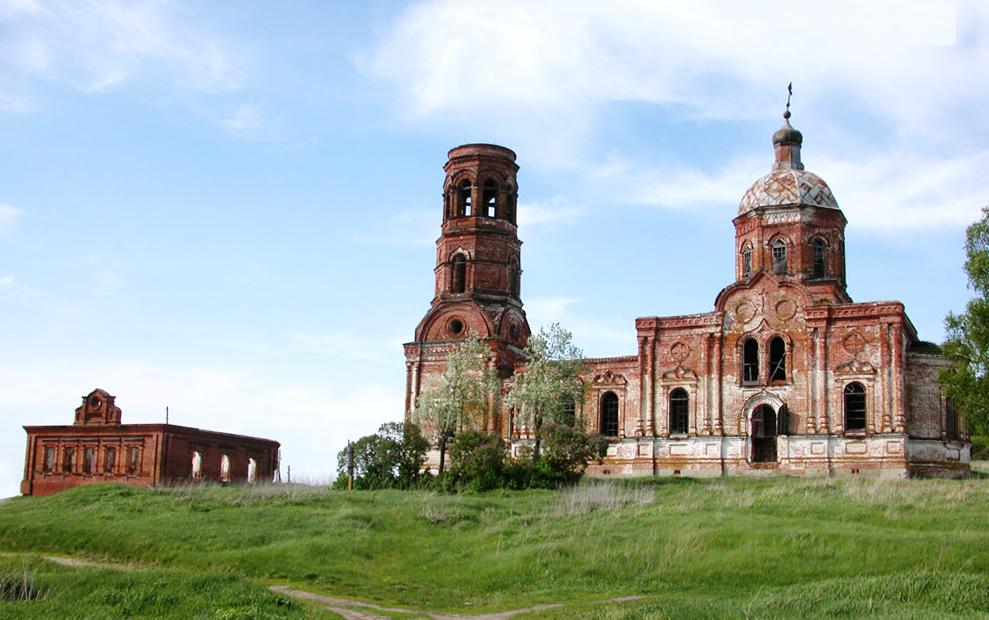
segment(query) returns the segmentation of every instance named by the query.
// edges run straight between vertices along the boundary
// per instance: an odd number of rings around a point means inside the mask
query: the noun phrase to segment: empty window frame
[[[95,447],[84,447],[83,470],[84,473],[90,475],[95,473]]]
[[[46,473],[50,473],[54,471],[56,466],[56,449],[53,447],[44,447],[44,456],[42,466],[42,472]]]
[[[688,434],[689,426],[689,397],[685,389],[680,388],[676,388],[670,393],[669,402],[669,433],[672,435],[684,435]]]
[[[844,390],[845,431],[865,431],[867,410],[866,407],[866,391],[861,383],[854,382],[847,385]]]
[[[104,459],[103,470],[105,474],[114,474],[116,469],[116,448],[112,447],[108,447],[105,452]]]
[[[68,474],[73,472],[74,463],[75,449],[67,446],[63,451],[62,472]]]
[[[742,276],[748,276],[752,274],[752,247],[747,244],[743,247],[741,255],[742,259]]]
[[[452,263],[451,282],[451,292],[455,294],[461,294],[465,292],[466,288],[466,272],[467,268],[466,257],[462,254],[458,254],[453,257]]]
[[[813,273],[814,277],[824,277],[827,271],[826,266],[826,260],[827,248],[826,243],[822,238],[818,238],[813,241],[812,245]]]
[[[472,213],[472,186],[470,180],[463,180],[458,187],[456,201],[456,216],[461,217],[470,216]]]
[[[601,434],[607,437],[618,437],[619,433],[619,403],[617,395],[613,392],[608,391],[601,397],[600,406],[600,430]]]
[[[517,298],[520,296],[520,270],[518,264],[513,261],[509,266],[510,274],[510,293]]]
[[[257,463],[256,459],[252,458],[248,458],[248,462],[247,481],[250,484],[257,484]]]
[[[784,382],[787,380],[786,357],[786,344],[782,337],[776,336],[771,339],[769,343],[769,380],[775,382]]]
[[[203,461],[201,452],[197,451],[193,451],[191,459],[191,467],[190,476],[192,479],[197,481],[202,479],[203,475],[202,461]]]
[[[140,472],[140,448],[133,446],[128,449],[127,474],[130,475],[134,475]]]
[[[484,216],[491,218],[495,218],[497,214],[497,200],[498,188],[496,182],[490,179],[485,181],[482,187],[483,191],[482,194],[483,200]]]
[[[753,338],[749,338],[744,341],[742,349],[743,356],[742,371],[742,380],[743,384],[757,384],[759,381],[759,346],[757,341]]]
[[[772,265],[773,272],[777,274],[786,274],[788,270],[787,259],[787,246],[784,240],[778,238],[771,243]]]
[[[220,482],[230,482],[230,471],[231,467],[230,458],[226,453],[221,456],[220,467]]]

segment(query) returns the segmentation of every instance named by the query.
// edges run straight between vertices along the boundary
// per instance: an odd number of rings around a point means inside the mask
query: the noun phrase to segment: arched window
[[[742,276],[750,276],[752,272],[752,246],[746,243],[742,250]]]
[[[194,480],[202,480],[202,454],[198,451],[193,451],[191,461],[191,478]]]
[[[855,382],[847,385],[844,390],[845,431],[864,431],[866,427],[866,392],[864,387],[859,383]]]
[[[230,457],[226,454],[221,455],[220,470],[220,480],[223,482],[230,482]]]
[[[452,293],[457,294],[464,293],[466,289],[466,257],[462,254],[458,254],[453,257],[452,263],[451,284],[450,289]]]
[[[515,223],[515,215],[517,199],[517,195],[514,191],[510,190],[510,192],[506,201],[505,218],[510,222]]]
[[[95,447],[84,447],[83,470],[85,474],[91,475],[95,473]]]
[[[562,411],[561,422],[572,427],[576,425],[576,404],[573,398],[566,398],[563,403]]]
[[[63,460],[62,467],[63,473],[69,474],[73,473],[74,459],[74,448],[66,447],[63,453]]]
[[[769,381],[787,381],[786,358],[786,346],[783,338],[776,336],[771,339],[769,345],[769,361],[770,365],[769,372]]]
[[[600,430],[601,434],[607,437],[618,437],[619,431],[619,403],[617,395],[613,392],[606,392],[602,397],[600,403]]]
[[[257,484],[257,461],[253,458],[248,458],[248,465],[247,482],[250,484]]]
[[[759,380],[759,350],[758,343],[754,338],[749,338],[743,344],[743,359],[742,378],[743,384],[756,384]]]
[[[827,247],[825,242],[822,238],[818,238],[813,241],[812,247],[813,261],[813,273],[814,277],[824,277],[826,274],[826,255]]]
[[[127,473],[130,475],[134,475],[140,473],[140,448],[133,446],[128,449]]]
[[[787,259],[787,247],[785,241],[782,239],[778,238],[771,243],[772,261],[772,268],[774,273],[779,274],[786,274],[788,270]]]
[[[669,433],[672,435],[687,435],[689,428],[689,397],[686,391],[680,387],[672,391],[669,398]]]
[[[44,458],[42,468],[42,472],[47,473],[51,473],[55,471],[56,453],[54,447],[44,447]]]
[[[483,195],[484,215],[491,218],[497,217],[497,192],[498,190],[496,182],[490,179],[483,183]]]
[[[470,180],[464,180],[458,185],[457,197],[456,216],[461,217],[470,216],[472,209],[472,188]]]

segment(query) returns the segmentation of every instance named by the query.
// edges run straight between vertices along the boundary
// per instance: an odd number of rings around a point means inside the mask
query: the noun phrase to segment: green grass
[[[112,485],[87,486],[47,498],[21,498],[0,503],[0,551],[55,554],[148,564],[152,570],[115,573],[115,593],[133,592],[139,615],[154,616],[176,604],[174,617],[253,617],[251,613],[221,610],[256,605],[259,617],[298,617],[316,612],[297,606],[285,607],[261,585],[286,582],[317,592],[412,608],[466,612],[517,608],[542,603],[564,603],[566,607],[533,615],[537,617],[639,618],[740,617],[972,617],[989,613],[989,479],[884,481],[867,479],[785,479],[648,480],[589,485],[570,492],[529,491],[450,496],[419,492],[341,492],[301,487],[141,489]],[[89,578],[73,577],[73,570],[36,562],[37,582],[51,593],[44,601],[0,603],[0,616],[83,597],[102,600]],[[185,608],[205,590],[217,591],[215,608]],[[642,594],[645,600],[601,605],[600,600]],[[152,593],[172,591],[170,603],[158,603]],[[158,579],[175,586],[151,588]]]

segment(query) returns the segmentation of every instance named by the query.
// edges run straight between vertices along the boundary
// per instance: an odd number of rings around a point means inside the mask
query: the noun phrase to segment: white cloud
[[[11,287],[16,284],[16,277],[9,275],[0,277],[0,288]]]
[[[555,225],[573,222],[579,220],[586,214],[587,210],[585,206],[577,204],[562,196],[555,196],[542,201],[520,202],[518,208],[518,225],[526,230],[536,227],[547,225]]]
[[[527,298],[524,304],[526,315],[531,328],[536,331],[553,323],[558,323],[573,334],[574,343],[583,350],[584,354],[590,357],[636,354],[634,326],[627,317],[588,315],[581,311],[581,299],[572,297],[554,296]]]
[[[19,215],[19,210],[14,207],[8,205],[0,204],[0,235],[10,231],[14,225]]]

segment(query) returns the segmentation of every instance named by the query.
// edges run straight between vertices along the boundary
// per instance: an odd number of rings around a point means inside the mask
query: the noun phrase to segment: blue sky
[[[175,423],[276,438],[295,476],[328,478],[340,446],[403,414],[403,349],[430,300],[446,150],[466,142],[497,142],[518,152],[524,300],[532,327],[559,320],[589,356],[634,354],[634,317],[709,311],[719,290],[733,279],[733,217],[745,188],[770,168],[772,131],[779,127],[787,82],[794,82],[793,124],[804,133],[803,162],[829,183],[846,215],[849,292],[856,301],[902,299],[922,338],[941,341],[945,312],[962,309],[969,294],[961,268],[963,231],[988,201],[989,13],[977,2],[807,2],[275,2],[271,3],[0,0],[0,345],[0,495],[15,494],[23,468],[24,424],[68,424],[81,396],[99,386],[117,395],[126,422],[163,420],[166,404]]]

